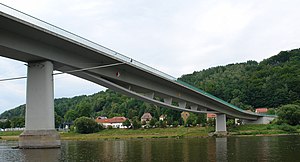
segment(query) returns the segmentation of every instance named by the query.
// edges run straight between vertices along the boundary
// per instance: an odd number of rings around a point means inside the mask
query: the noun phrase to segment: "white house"
[[[95,121],[100,124],[102,124],[104,128],[108,128],[110,126],[113,128],[128,128],[125,126],[123,126],[123,122],[124,122],[128,119],[124,117],[118,117],[108,118],[98,117]]]

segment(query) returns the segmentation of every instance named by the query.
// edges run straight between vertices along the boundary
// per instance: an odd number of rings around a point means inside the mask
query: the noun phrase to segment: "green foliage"
[[[11,128],[11,124],[10,120],[5,120],[7,121],[0,122],[0,128],[4,129],[9,128]]]
[[[61,116],[57,115],[56,111],[55,114],[55,128],[60,128],[62,126],[63,122],[63,118]]]
[[[275,115],[276,114],[276,110],[274,108],[270,108],[269,110],[268,108],[267,114],[270,115]]]
[[[299,125],[300,123],[300,106],[298,105],[289,104],[287,105],[281,106],[278,110],[277,116],[278,114],[278,123],[286,123],[290,125]]]
[[[191,126],[191,125],[195,126],[199,123],[197,123],[198,119],[197,115],[193,113],[190,113],[190,115],[187,119],[186,124],[187,126]]]
[[[156,125],[154,124],[158,121],[157,120],[156,118],[152,118],[149,123],[149,125],[152,127]]]
[[[13,109],[9,110],[8,110],[4,112],[0,115],[0,119],[9,119],[9,120],[13,118],[20,117],[25,117],[25,106],[27,105],[21,105]]]
[[[215,119],[213,118],[209,118],[207,122],[207,125],[210,126],[215,126]]]
[[[233,119],[229,119],[226,121],[226,125],[229,127],[235,126],[235,120]]]
[[[231,64],[224,66],[220,66],[197,72],[190,74],[184,75],[179,79],[197,87],[218,97],[243,109],[250,109],[260,107],[276,108],[282,105],[293,103],[299,103],[300,99],[300,49],[296,49],[294,50],[281,52],[273,57],[266,59],[259,63],[252,61],[248,61],[244,63]]]
[[[285,123],[281,125],[280,124],[279,129],[280,129],[289,133],[296,133],[297,132],[297,128],[292,126]]]
[[[91,105],[89,102],[85,101],[86,102],[81,102],[76,106],[76,110],[75,108],[78,117],[84,117],[82,116],[88,117],[92,117],[92,113],[93,113]]]
[[[123,121],[123,126],[126,126],[127,128],[131,126],[131,121],[130,123],[129,119],[126,119],[124,123]]]
[[[23,117],[16,117],[12,119],[11,122],[11,127],[14,128],[21,128],[25,127],[25,118]]]
[[[94,122],[96,121],[87,117],[79,117],[81,118],[77,118],[74,122],[74,124],[76,132],[83,134],[87,134],[97,132],[99,131],[99,126],[97,122]]]
[[[197,118],[196,122],[197,124],[206,125],[207,121],[207,117],[206,114],[204,114],[200,113],[202,114],[197,114]]]
[[[179,123],[178,121],[174,121],[173,123],[173,127],[178,127]]]
[[[166,128],[167,124],[167,122],[162,120],[159,120],[158,122],[158,126],[161,128]]]
[[[137,120],[133,120],[132,125],[133,129],[137,129],[141,128],[142,125],[140,121],[136,119]]]
[[[64,120],[67,122],[71,122],[75,120],[78,116],[76,111],[72,109],[68,110],[64,116]]]

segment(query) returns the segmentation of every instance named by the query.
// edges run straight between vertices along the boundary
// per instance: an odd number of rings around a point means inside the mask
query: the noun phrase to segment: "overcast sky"
[[[283,50],[288,50],[300,47],[300,1],[294,0],[285,1],[281,0],[250,0],[221,0],[217,1],[191,0],[93,0],[44,0],[40,1],[32,0],[0,0],[4,4],[43,20],[107,47],[173,76],[177,78],[184,74],[190,73],[211,67],[250,60],[260,61],[278,53]],[[92,94],[105,89],[100,86],[69,75],[55,76],[55,98],[68,97],[86,94]],[[0,114],[4,111],[25,103],[26,80],[18,80],[14,81],[0,82]],[[26,67],[24,63],[0,57],[0,79],[21,76],[26,76]]]

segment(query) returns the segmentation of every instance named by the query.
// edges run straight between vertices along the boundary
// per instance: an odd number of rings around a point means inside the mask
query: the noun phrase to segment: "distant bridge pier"
[[[51,148],[60,147],[60,137],[58,133],[55,129],[54,120],[54,100],[53,77],[53,64],[49,61],[40,62],[28,63],[27,79],[26,105],[25,124],[25,129],[23,133],[19,137],[19,148]]]
[[[215,134],[218,135],[227,135],[226,122],[226,114],[216,114],[216,122],[215,126],[216,124]]]

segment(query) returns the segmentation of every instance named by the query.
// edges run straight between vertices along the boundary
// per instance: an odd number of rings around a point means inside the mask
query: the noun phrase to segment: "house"
[[[152,115],[149,113],[144,113],[142,117],[141,118],[141,122],[146,121],[144,122],[148,122],[152,119]]]
[[[162,115],[159,117],[159,121],[160,120],[164,121],[166,119],[167,115]]]
[[[266,114],[268,112],[268,108],[256,108],[255,111],[255,113],[262,114]]]
[[[185,124],[187,120],[190,115],[189,112],[187,112],[183,111],[181,114],[181,116],[184,121]]]
[[[207,121],[210,119],[215,119],[216,118],[216,114],[211,113],[207,113]]]
[[[113,128],[128,128],[125,126],[123,126],[123,122],[124,122],[128,119],[124,117],[117,117],[109,118],[97,117],[95,121],[99,124],[102,124],[104,128],[108,128],[110,126]]]

